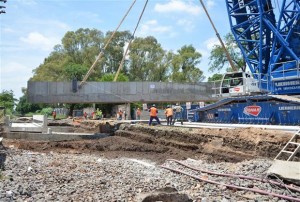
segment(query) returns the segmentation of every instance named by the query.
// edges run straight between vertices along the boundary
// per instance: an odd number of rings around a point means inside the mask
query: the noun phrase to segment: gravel
[[[286,201],[275,197],[262,195],[252,192],[226,189],[226,187],[202,182],[187,176],[177,174],[162,168],[158,165],[150,161],[126,158],[108,159],[102,156],[83,154],[40,153],[21,150],[14,148],[9,148],[5,151],[6,157],[4,165],[4,169],[0,174],[0,201],[105,201],[128,202],[143,201],[144,197],[162,192],[168,188],[175,188],[179,194],[185,194],[192,201],[219,201],[223,202],[238,201],[272,201],[283,202]],[[259,159],[237,163],[210,163],[188,159],[183,162],[205,170],[209,170],[217,172],[256,176],[264,178],[271,163],[269,159]],[[225,183],[249,187],[254,187],[282,194],[292,195],[299,198],[300,194],[291,193],[287,190],[259,182],[251,182],[236,178],[228,178],[212,176],[186,169],[181,166],[170,161],[166,161],[164,165],[180,169],[193,174],[213,180]]]

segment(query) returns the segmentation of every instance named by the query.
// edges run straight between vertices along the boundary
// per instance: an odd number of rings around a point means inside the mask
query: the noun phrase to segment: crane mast
[[[285,94],[289,95],[294,94],[300,95],[300,76],[299,72],[300,56],[300,0],[283,0],[278,12],[280,13],[276,19],[274,7],[271,0],[226,0],[226,4],[231,28],[233,34],[241,50],[247,64],[253,75],[257,80],[261,89],[272,94]]]
[[[214,104],[206,106],[195,111],[195,121],[205,122],[220,123],[265,124],[296,125],[300,125],[300,21],[300,0],[287,0],[277,1],[277,9],[276,11],[272,0],[225,0],[230,24],[232,32],[252,75],[244,72],[230,72],[224,75],[223,79],[219,88],[219,96],[226,97]]]

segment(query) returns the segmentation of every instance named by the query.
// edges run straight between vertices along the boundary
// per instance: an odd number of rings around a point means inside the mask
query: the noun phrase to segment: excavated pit
[[[141,159],[148,159],[162,164],[167,158],[181,159],[185,159],[189,158],[205,160],[209,162],[238,162],[255,158],[262,157],[274,158],[291,137],[291,133],[252,128],[236,129],[214,129],[206,128],[198,129],[164,126],[149,126],[145,124],[126,124],[118,125],[106,122],[93,121],[89,122],[84,121],[73,126],[74,132],[101,132],[104,130],[114,132],[114,135],[105,138],[92,140],[68,141],[37,141],[15,140],[4,139],[4,145],[13,145],[20,149],[47,152],[51,151],[61,153],[96,153],[107,158],[112,158],[125,157]],[[51,124],[51,127],[58,127],[65,126],[65,124]]]

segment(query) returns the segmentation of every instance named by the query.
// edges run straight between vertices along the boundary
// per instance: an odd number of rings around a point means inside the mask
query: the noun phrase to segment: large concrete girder
[[[213,91],[210,83],[204,82],[194,84],[155,82],[87,82],[75,92],[72,91],[72,82],[33,82],[29,81],[27,90],[29,102],[34,103],[119,103],[142,102],[181,102],[204,101],[214,101],[217,99],[212,97]]]

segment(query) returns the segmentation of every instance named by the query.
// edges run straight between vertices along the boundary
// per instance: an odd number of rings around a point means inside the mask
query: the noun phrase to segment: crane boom
[[[229,62],[231,67],[233,71],[238,71],[238,69],[236,68],[230,55],[221,38],[219,33],[218,32],[218,31],[215,26],[205,6],[205,5],[202,0],[199,0],[209,20],[214,30],[219,41],[220,42],[223,49]]]

